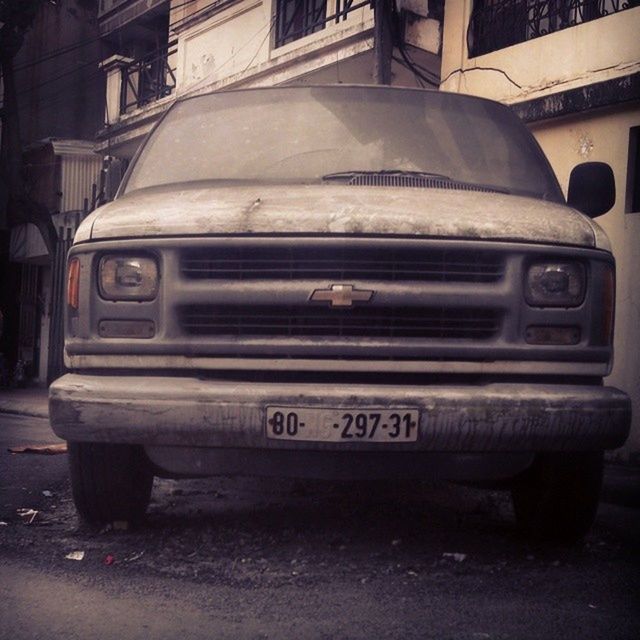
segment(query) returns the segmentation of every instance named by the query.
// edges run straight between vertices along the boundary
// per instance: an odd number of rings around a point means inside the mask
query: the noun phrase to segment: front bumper
[[[511,383],[479,385],[415,385],[244,382],[186,377],[118,376],[67,374],[50,386],[50,421],[55,434],[66,440],[140,444],[149,447],[200,447],[242,450],[336,451],[482,453],[597,450],[617,448],[623,444],[630,430],[631,408],[629,397],[613,387]],[[266,438],[265,415],[267,405],[304,407],[367,408],[416,407],[420,412],[418,440],[410,443],[340,442],[309,442],[274,440]]]

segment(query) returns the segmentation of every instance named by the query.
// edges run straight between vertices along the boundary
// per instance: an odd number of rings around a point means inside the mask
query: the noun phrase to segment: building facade
[[[547,0],[447,0],[445,8],[441,89],[477,95],[509,103],[529,126],[548,157],[565,192],[571,170],[576,164],[586,161],[604,161],[613,168],[618,194],[614,208],[597,220],[610,236],[617,262],[617,282],[615,364],[607,383],[622,388],[632,397],[634,415],[631,436],[621,455],[638,459],[640,444],[640,289],[635,279],[640,266],[640,3],[633,0],[574,0],[566,2]]]
[[[99,20],[101,37],[112,47],[112,55],[104,59],[101,65],[107,76],[105,124],[98,137],[99,148],[110,155],[125,159],[131,158],[144,136],[176,97],[229,88],[296,83],[372,83],[376,43],[373,3],[366,0],[176,0],[169,2],[133,0],[103,0],[100,5]],[[387,34],[392,85],[438,87],[439,81],[443,0],[408,0],[398,5],[388,2],[383,3],[393,20],[393,33]],[[141,28],[146,35],[147,45],[135,47]],[[159,43],[154,51],[151,47],[152,41]]]
[[[55,3],[43,2],[14,61],[14,67],[22,149],[22,170],[30,195],[50,212],[59,235],[63,240],[73,235],[81,217],[97,197],[95,190],[102,167],[102,158],[94,153],[95,137],[101,124],[104,101],[104,79],[97,65],[103,56],[97,29],[97,3],[89,0],[60,0]],[[0,270],[2,274],[0,301],[4,322],[0,345],[1,363],[0,386],[33,380],[43,384],[47,382],[50,322],[54,313],[52,295],[52,268],[54,256],[49,255],[38,229],[33,224],[20,224],[0,229]]]
[[[634,283],[635,274],[640,268],[640,43],[640,0],[446,0],[402,0],[379,2],[351,0],[99,0],[93,41],[99,55],[88,68],[103,85],[91,95],[105,95],[93,114],[99,118],[95,150],[111,162],[111,184],[105,185],[112,194],[121,174],[146,134],[175,98],[228,88],[297,83],[370,83],[375,80],[381,51],[389,60],[389,84],[400,86],[419,86],[483,96],[510,104],[530,127],[549,158],[565,190],[572,167],[582,161],[601,160],[613,166],[617,185],[617,201],[612,211],[597,220],[610,236],[617,260],[616,361],[609,383],[630,393],[635,411],[632,435],[622,455],[637,456],[640,449],[640,290]],[[376,12],[382,10],[386,20],[376,20]]]

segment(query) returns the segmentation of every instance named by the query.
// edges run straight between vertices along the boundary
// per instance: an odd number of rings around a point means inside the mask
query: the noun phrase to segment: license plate
[[[395,408],[391,409],[369,408],[346,409],[299,407],[267,406],[266,411],[266,434],[269,439],[329,442],[356,442],[360,441],[392,443],[417,441],[418,435],[419,411],[414,408]]]

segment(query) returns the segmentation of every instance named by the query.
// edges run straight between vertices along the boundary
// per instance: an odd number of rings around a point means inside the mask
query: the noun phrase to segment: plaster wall
[[[244,0],[202,22],[178,33],[177,93],[181,94],[213,89],[228,85],[250,86],[264,84],[270,85],[279,84],[345,58],[362,53],[373,46],[369,32],[373,26],[373,13],[367,6],[349,13],[347,19],[340,22],[329,21],[324,29],[279,47],[275,48],[275,0]],[[335,12],[335,4],[329,1],[327,8],[328,16]]]
[[[269,3],[263,3],[259,0],[248,0],[234,6],[187,31],[180,35],[178,43],[177,82],[178,92],[219,81],[224,77],[240,73],[249,66],[266,60],[269,54],[271,17],[269,11]]]
[[[637,282],[640,271],[640,212],[625,213],[625,192],[627,181],[627,164],[630,128],[640,126],[640,107],[610,110],[594,114],[533,126],[532,130],[549,159],[566,194],[570,172],[576,164],[586,161],[606,161],[612,168],[615,174],[617,193],[616,204],[610,212],[597,219],[610,238],[617,265],[617,278],[615,352],[614,368],[606,383],[624,390],[631,396],[633,404],[633,419],[631,436],[620,453],[624,457],[640,455],[640,287]]]
[[[568,90],[640,72],[640,7],[630,9],[473,58],[468,58],[466,37],[473,0],[450,0],[445,5],[445,13],[441,89],[486,97],[511,104],[555,94]],[[614,170],[618,195],[614,209],[597,220],[610,237],[617,263],[617,279],[615,361],[612,374],[606,382],[627,392],[633,401],[633,419],[631,435],[626,445],[618,453],[625,458],[640,452],[640,289],[636,281],[640,268],[640,213],[624,213],[630,127],[640,126],[640,108],[631,102],[629,106],[582,113],[569,117],[541,122],[530,127],[549,159],[566,194],[571,169],[578,163],[591,160],[608,162]]]
[[[640,70],[640,7],[629,9],[473,58],[468,58],[466,36],[472,4],[472,0],[451,0],[445,3],[444,37],[442,61],[442,89],[487,97],[509,103],[532,99],[553,93],[630,74]]]
[[[26,144],[48,137],[93,139],[101,124],[104,105],[104,78],[98,67],[101,56],[96,20],[97,4],[78,0],[69,0],[65,2],[43,2],[31,28],[27,32],[24,43],[15,59],[15,68],[22,143]]]

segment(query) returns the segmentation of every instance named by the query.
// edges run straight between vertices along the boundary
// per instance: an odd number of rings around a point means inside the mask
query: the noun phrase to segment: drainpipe
[[[373,79],[376,84],[391,85],[391,63],[393,46],[392,42],[391,27],[391,9],[390,2],[394,0],[374,0],[374,58]]]

